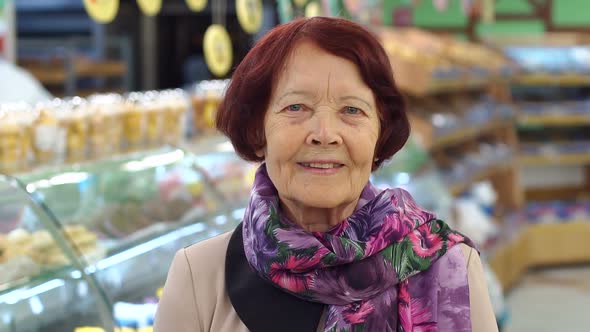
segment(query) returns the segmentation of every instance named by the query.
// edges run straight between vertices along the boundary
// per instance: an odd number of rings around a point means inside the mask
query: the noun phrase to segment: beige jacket
[[[232,233],[227,233],[178,251],[172,263],[159,306],[155,322],[154,332],[248,332],[247,328],[242,322],[232,306],[225,288],[225,265],[226,253]],[[474,332],[493,332],[498,331],[492,307],[489,298],[482,265],[478,253],[466,245],[461,246],[467,261],[471,310],[472,327]]]

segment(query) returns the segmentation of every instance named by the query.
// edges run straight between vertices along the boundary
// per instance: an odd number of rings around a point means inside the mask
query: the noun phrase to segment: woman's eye
[[[287,109],[288,111],[295,112],[301,111],[303,107],[302,106],[301,104],[294,104],[287,107]]]
[[[353,107],[348,106],[347,108],[346,106],[344,110],[346,114],[356,115],[361,113],[362,112],[359,108]]]

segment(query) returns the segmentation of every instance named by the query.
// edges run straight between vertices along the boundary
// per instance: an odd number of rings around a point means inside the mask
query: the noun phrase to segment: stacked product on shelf
[[[184,134],[184,120],[188,105],[187,99],[182,91],[178,90],[156,92],[132,93],[124,97],[116,94],[93,96],[87,99],[76,97],[68,99],[56,99],[34,105],[28,105],[24,103],[0,105],[0,173],[18,173],[35,166],[56,165],[99,159],[123,152],[129,152],[155,148],[168,144],[177,144]]]
[[[493,81],[497,80],[501,81],[515,74],[517,67],[501,53],[484,46],[477,44],[457,41],[449,37],[440,37],[416,28],[396,29],[383,28],[377,31],[388,54],[396,76],[396,81],[402,90],[414,95],[421,96],[444,91],[461,91],[486,87]]]

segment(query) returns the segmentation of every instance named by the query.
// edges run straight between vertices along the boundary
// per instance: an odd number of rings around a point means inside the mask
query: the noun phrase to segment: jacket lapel
[[[242,234],[242,224],[240,223],[232,235],[226,255],[225,278],[225,285],[231,302],[235,310],[242,321],[251,332],[313,332],[317,331],[325,305],[300,299],[277,288],[257,275],[255,271],[251,268],[245,256]]]

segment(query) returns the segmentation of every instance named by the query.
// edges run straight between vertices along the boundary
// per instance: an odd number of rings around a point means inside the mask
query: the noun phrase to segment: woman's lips
[[[312,161],[310,162],[302,162],[296,163],[300,166],[307,171],[314,174],[318,174],[329,175],[337,173],[344,165],[344,164],[338,162],[330,161]]]

